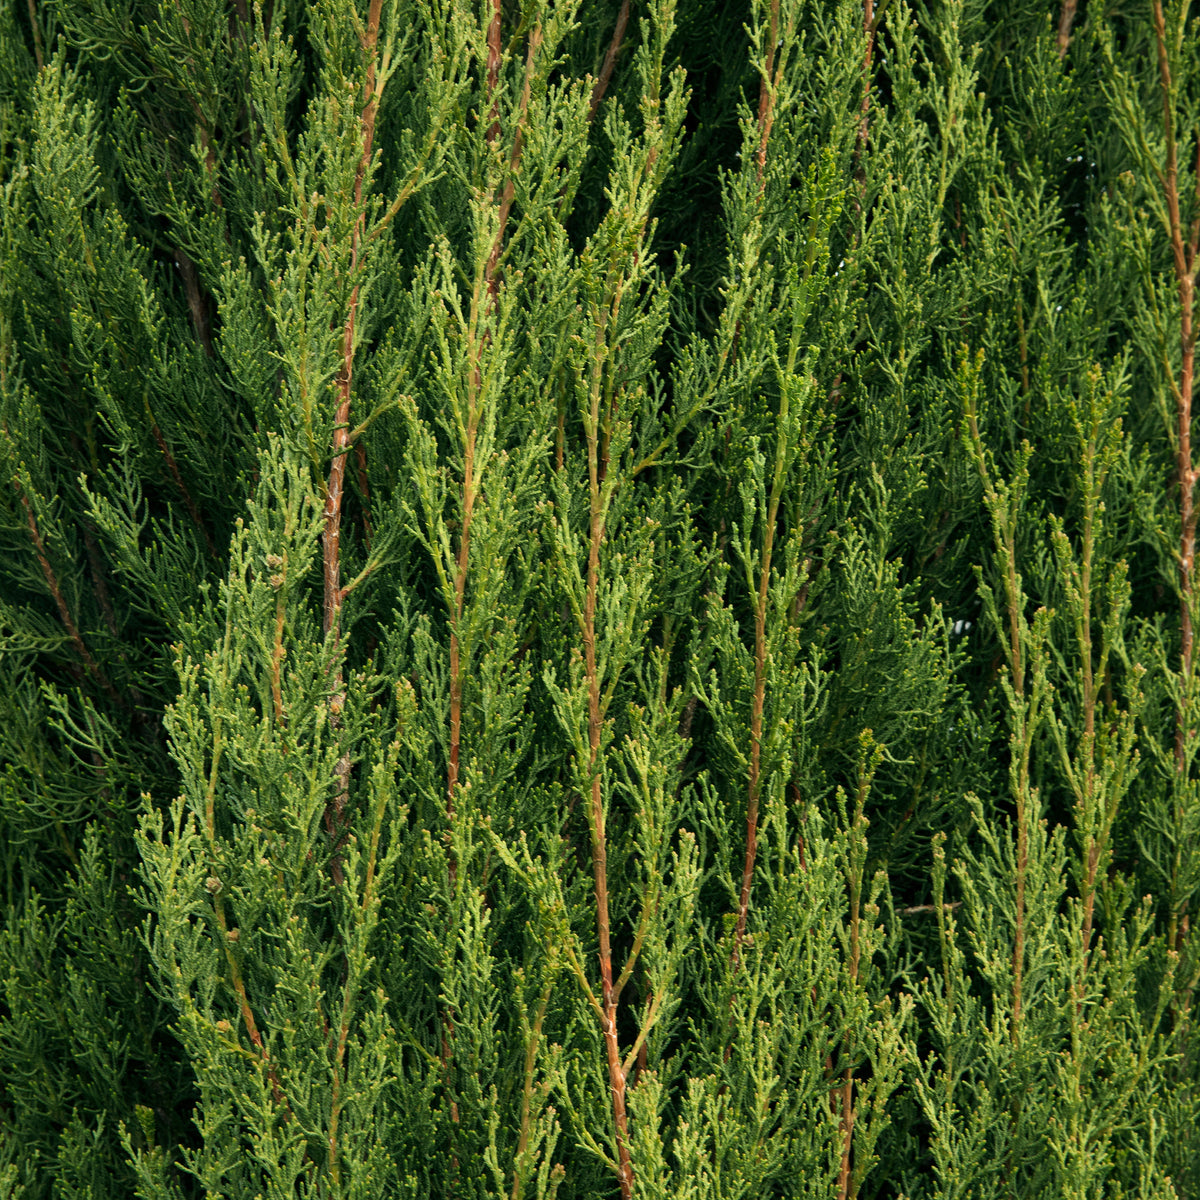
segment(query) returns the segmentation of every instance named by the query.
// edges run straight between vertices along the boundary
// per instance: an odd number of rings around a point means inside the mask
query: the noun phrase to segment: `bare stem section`
[[[865,805],[882,753],[873,741],[870,730],[864,730],[862,737],[863,760],[860,764],[854,811],[849,831],[848,868],[850,955],[847,967],[851,988],[858,985],[861,951],[862,890],[867,849]],[[835,1093],[835,1108],[838,1114],[841,1148],[837,1200],[853,1200],[857,1192],[857,1185],[852,1168],[852,1152],[856,1120],[854,1068],[848,1064],[843,1070],[840,1086]],[[853,1062],[855,1048],[848,1034],[843,1049],[849,1063]]]
[[[629,0],[622,0],[614,32],[602,66],[600,75],[593,88],[589,110],[589,119],[594,119],[595,115],[611,81],[617,58],[622,48],[629,15]]]
[[[1077,0],[1064,0],[1061,7],[1057,34],[1057,49],[1060,59],[1065,57],[1070,44],[1072,29],[1077,7]]]
[[[1163,106],[1166,159],[1162,182],[1166,200],[1173,264],[1180,305],[1180,338],[1181,360],[1179,378],[1172,383],[1176,404],[1177,430],[1177,474],[1181,524],[1179,557],[1181,637],[1180,643],[1181,695],[1188,696],[1193,673],[1194,637],[1192,610],[1197,513],[1195,502],[1196,471],[1192,461],[1191,426],[1196,337],[1193,317],[1198,245],[1200,241],[1200,217],[1192,223],[1186,243],[1181,214],[1178,172],[1178,152],[1172,96],[1172,81],[1162,0],[1154,0],[1153,12]],[[1184,772],[1186,743],[1190,731],[1186,727],[1187,717],[1182,705],[1177,712],[1175,752],[1177,772]],[[1197,200],[1200,200],[1200,169],[1197,173]],[[1200,163],[1200,144],[1198,140],[1198,167]]]
[[[86,645],[70,611],[55,571],[50,562],[37,520],[30,501],[17,480],[15,484],[25,515],[31,541],[48,589],[55,603],[61,621],[76,651],[90,675],[114,700],[120,700],[114,688]]]
[[[780,427],[781,443],[777,449],[775,469],[765,520],[757,591],[755,599],[755,670],[751,717],[751,737],[746,816],[746,845],[732,959],[739,962],[746,929],[756,855],[761,791],[761,755],[766,683],[767,653],[766,618],[775,532],[782,489],[786,448],[782,443],[787,423],[787,392],[785,387],[781,408]]]
[[[614,987],[608,885],[607,847],[601,758],[604,717],[597,652],[596,614],[600,569],[600,551],[605,533],[605,517],[614,481],[605,479],[607,460],[601,444],[601,384],[604,341],[604,323],[597,326],[597,354],[593,367],[589,418],[587,425],[589,496],[590,504],[588,562],[582,628],[587,689],[590,793],[588,800],[588,820],[590,829],[602,993],[601,1029],[604,1042],[618,1154],[617,1173],[622,1200],[632,1200],[634,1176],[630,1152],[626,1100],[626,1074],[622,1064],[616,1021],[620,989]]]
[[[331,463],[325,494],[322,552],[324,590],[323,631],[327,638],[332,635],[336,644],[340,642],[340,616],[345,594],[340,582],[340,536],[347,458],[352,446],[350,418],[355,348],[355,330],[359,298],[358,277],[365,226],[363,187],[373,154],[373,138],[379,95],[377,87],[377,56],[382,0],[371,0],[366,27],[361,34],[362,48],[368,65],[359,120],[362,149],[354,180],[354,202],[357,215],[351,234],[349,270],[354,280],[343,329],[342,364],[335,381],[338,402],[335,415]],[[351,763],[349,753],[341,755],[336,766],[336,794],[325,815],[326,828],[334,848],[331,866],[332,881],[340,885],[343,879],[339,850],[345,831]],[[343,671],[339,661],[335,671],[329,706],[331,728],[340,730],[346,699]]]
[[[1024,477],[1009,485],[998,485],[988,467],[979,427],[976,400],[982,361],[966,368],[966,420],[968,444],[982,482],[985,501],[992,519],[994,544],[1002,573],[1008,643],[1005,651],[1008,662],[1015,727],[1012,732],[1014,762],[1012,789],[1016,808],[1015,923],[1012,957],[1012,1011],[1011,1036],[1014,1046],[1020,1043],[1022,1014],[1026,928],[1026,889],[1028,870],[1028,834],[1031,778],[1030,771],[1036,699],[1027,695],[1025,631],[1021,588],[1016,569],[1016,528]]]

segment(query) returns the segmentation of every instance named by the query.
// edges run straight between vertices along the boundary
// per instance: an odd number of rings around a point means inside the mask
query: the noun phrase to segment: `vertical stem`
[[[324,522],[322,537],[324,597],[323,602],[323,631],[327,638],[332,634],[338,654],[330,702],[330,724],[336,735],[341,726],[346,697],[340,657],[340,611],[345,596],[340,584],[340,528],[347,456],[351,448],[350,433],[351,395],[355,350],[355,327],[360,288],[356,281],[352,289],[342,338],[342,365],[336,380],[338,400],[334,423],[331,467],[325,491]],[[349,275],[355,279],[360,269],[360,245],[366,223],[362,203],[363,184],[371,161],[378,96],[376,88],[376,55],[382,0],[371,0],[362,45],[368,61],[360,121],[363,148],[355,172],[354,197],[357,214],[351,235]],[[340,757],[336,766],[336,796],[325,812],[326,828],[334,847],[330,873],[336,885],[344,881],[339,852],[345,826],[351,764],[348,752]]]
[[[593,89],[589,109],[589,121],[593,119],[610,83],[616,60],[621,50],[629,15],[629,0],[622,0],[614,32],[598,79]]]
[[[49,560],[33,509],[18,480],[13,481],[24,509],[31,540],[45,581],[58,610],[60,618],[80,658],[93,678],[111,698],[119,703],[120,699],[113,686],[95,660],[79,632],[62,591],[56,574]]]
[[[502,12],[501,0],[491,0],[492,14],[489,25],[487,37],[488,54],[487,61],[487,84],[488,94],[492,101],[489,112],[490,123],[485,139],[491,144],[500,133],[498,88],[499,82],[499,72],[502,60],[501,24]]]
[[[370,515],[370,490],[365,447],[361,438],[354,443],[356,462],[356,472],[359,491],[363,508],[362,516],[365,547],[370,550],[373,534],[373,527]]]
[[[1018,720],[1019,751],[1020,756],[1015,794],[1017,830],[1017,844],[1014,947],[1012,957],[1013,993],[1012,1042],[1019,1045],[1022,1014],[1025,931],[1025,896],[1028,865],[1028,802],[1031,746],[1030,709],[1026,696],[1021,626],[1021,600],[1016,571],[1015,531],[1017,512],[1016,500],[1011,494],[1001,498],[988,472],[973,393],[967,399],[966,416],[970,439],[992,521],[996,548],[1003,567],[1010,644],[1007,651]]]
[[[1177,465],[1181,526],[1180,555],[1180,602],[1181,632],[1180,655],[1183,701],[1176,715],[1175,759],[1177,772],[1182,775],[1186,768],[1187,717],[1185,709],[1193,672],[1194,634],[1191,611],[1197,514],[1194,497],[1197,475],[1191,460],[1191,418],[1196,334],[1192,324],[1196,267],[1196,242],[1195,229],[1188,245],[1184,244],[1178,183],[1178,163],[1172,99],[1172,81],[1166,43],[1165,21],[1161,0],[1154,0],[1153,9],[1163,107],[1166,150],[1165,187],[1173,261],[1180,304],[1181,369],[1176,394],[1177,416]]]
[[[850,912],[850,954],[849,973],[852,986],[857,985],[861,951],[860,940],[862,876],[865,850],[863,829],[865,800],[873,777],[873,767],[864,764],[861,770],[851,831],[849,870]],[[853,1200],[855,1188],[851,1173],[853,1134],[856,1118],[854,1103],[854,1079],[852,1065],[844,1069],[840,1093],[840,1130],[842,1141],[837,1200]],[[853,1049],[848,1032],[843,1050],[849,1058]]]
[[[469,566],[471,521],[476,494],[475,449],[478,427],[478,387],[479,383],[478,350],[476,346],[472,352],[471,382],[468,391],[468,417],[465,435],[462,499],[462,524],[454,580],[454,609],[450,635],[450,700],[449,729],[450,737],[447,770],[447,819],[453,824],[460,764],[462,701],[464,675],[459,634],[465,603],[465,588]],[[456,874],[456,865],[452,855],[450,864],[451,878]]]
[[[762,552],[755,604],[755,672],[751,719],[751,737],[746,816],[746,845],[732,958],[736,966],[740,961],[740,951],[744,941],[757,847],[757,834],[761,788],[761,752],[767,649],[765,623],[774,535],[782,489],[789,387],[785,381],[782,389],[778,440],[770,495],[764,524]],[[762,204],[765,188],[766,155],[774,114],[774,99],[783,68],[772,78],[779,23],[780,0],[772,0],[769,19],[768,49],[761,82],[758,115],[759,143],[757,155],[758,202]]]
[[[286,609],[283,587],[286,577],[287,562],[285,554],[280,562],[280,573],[272,577],[271,581],[276,589],[276,615],[272,656],[272,692],[274,715],[277,726],[282,730],[285,723],[281,684],[282,666],[284,655],[283,637]]]
[[[524,1082],[522,1094],[519,1137],[515,1157],[514,1176],[511,1200],[521,1200],[525,1173],[530,1165],[527,1161],[535,1067],[542,1030],[552,990],[552,982],[547,982],[540,999],[526,1049],[524,1069]]]
[[[1063,0],[1057,34],[1057,48],[1060,59],[1064,58],[1070,45],[1072,28],[1077,6],[1077,0]]]
[[[751,720],[751,737],[746,818],[746,845],[732,960],[739,963],[741,947],[744,941],[757,847],[757,831],[761,790],[761,751],[767,650],[765,624],[774,533],[779,501],[777,489],[773,488],[765,525],[762,556],[755,607],[755,670]]]
[[[866,36],[863,60],[863,92],[860,109],[860,122],[856,140],[855,154],[856,172],[859,176],[860,190],[864,182],[861,158],[868,143],[870,128],[869,122],[871,89],[871,70],[876,30],[876,22],[874,0],[864,0],[863,28]]]
[[[147,404],[146,412],[150,422],[151,433],[163,457],[169,473],[194,524],[204,539],[210,555],[214,558],[220,557],[212,537],[202,519],[199,510],[182,477],[175,459],[157,422],[151,413]]]
[[[509,162],[509,175],[496,199],[497,229],[487,260],[477,267],[467,327],[468,352],[461,502],[461,527],[453,571],[453,607],[450,616],[449,667],[449,738],[446,781],[447,837],[450,842],[448,870],[452,887],[457,885],[458,863],[452,843],[461,768],[463,693],[469,663],[465,660],[461,636],[468,576],[471,563],[471,530],[474,506],[480,491],[479,470],[476,455],[479,426],[484,410],[484,386],[483,357],[491,338],[487,322],[498,298],[499,282],[497,274],[515,190],[513,177],[519,168],[532,83],[534,61],[543,36],[540,22],[530,32],[520,109]],[[494,0],[488,31],[487,89],[492,100],[485,140],[491,144],[501,133],[499,110],[499,74],[503,58],[500,0]],[[449,1093],[455,1026],[453,1009],[448,1008],[443,1013],[441,1064]],[[452,1123],[459,1124],[458,1103],[451,1092],[449,1108]],[[453,1191],[457,1188],[459,1159],[455,1153],[451,1160]]]
[[[1096,510],[1098,498],[1095,475],[1096,421],[1093,413],[1089,439],[1084,448],[1084,500],[1085,504],[1080,585],[1081,612],[1079,637],[1081,661],[1084,725],[1080,748],[1084,761],[1083,798],[1083,817],[1088,832],[1085,842],[1085,871],[1083,891],[1084,919],[1081,934],[1082,969],[1086,974],[1093,925],[1096,883],[1104,833],[1098,839],[1094,824],[1096,799],[1095,710],[1098,696],[1094,681],[1091,623],[1091,590]],[[1082,1000],[1082,979],[1079,999]]]
[[[219,716],[213,721],[212,758],[205,798],[205,832],[209,851],[210,873],[205,885],[212,899],[221,943],[230,977],[230,982],[238,1000],[239,1010],[248,1036],[258,1052],[270,1082],[274,1100],[282,1109],[286,1120],[290,1119],[291,1111],[274,1066],[257,1025],[237,959],[233,950],[236,931],[230,929],[222,895],[222,882],[215,874],[217,859],[215,821],[215,797],[223,748],[223,727]]]
[[[336,1048],[332,1072],[328,1143],[329,1157],[327,1170],[335,1190],[340,1184],[341,1166],[338,1137],[340,1114],[344,1106],[342,1091],[349,1030],[353,1009],[354,993],[358,983],[358,976],[348,961],[343,993]],[[374,885],[381,831],[386,805],[386,797],[380,793],[375,804],[362,898],[357,910],[360,925],[369,919],[374,901]]]
[[[499,286],[498,270],[515,192],[514,178],[520,164],[527,121],[535,58],[543,38],[540,22],[529,33],[524,79],[507,178],[497,198],[497,229],[489,255],[473,292],[468,330],[469,356],[466,420],[464,424],[464,462],[461,500],[462,524],[454,574],[454,605],[450,634],[450,682],[449,745],[447,771],[447,816],[453,822],[460,769],[463,683],[465,674],[459,632],[465,607],[465,589],[470,562],[470,531],[473,509],[479,491],[475,455],[479,424],[482,414],[483,352],[491,337],[485,324],[496,303]],[[500,132],[497,86],[502,55],[500,9],[497,1],[488,31],[488,74],[490,94],[494,97],[491,112],[492,122],[485,136],[490,143]],[[453,878],[456,868],[452,858],[450,868]]]
[[[765,186],[765,170],[768,144],[773,123],[775,96],[782,72],[782,62],[778,73],[774,73],[774,59],[779,33],[780,0],[772,0],[769,18],[769,35],[766,59],[760,85],[760,92],[758,113],[759,143],[757,154],[757,176],[760,200]]]
[[[37,13],[36,0],[27,0],[27,8],[33,37],[35,61],[39,71],[44,67],[44,52],[42,35]]]
[[[628,1142],[628,1126],[625,1101],[626,1080],[621,1061],[616,1025],[617,997],[614,993],[607,874],[607,850],[600,757],[603,723],[596,649],[595,619],[599,573],[599,554],[605,526],[605,498],[601,483],[598,427],[599,423],[599,375],[596,371],[588,436],[589,490],[591,505],[589,549],[583,631],[588,692],[589,768],[590,780],[589,822],[591,835],[603,1008],[602,1024],[618,1150],[618,1178],[622,1200],[631,1200],[633,1189],[633,1171]],[[602,326],[596,336],[603,338]]]
[[[1172,98],[1172,84],[1162,0],[1154,0],[1153,11],[1164,118],[1166,168],[1163,180],[1166,195],[1173,262],[1180,305],[1181,364],[1178,385],[1173,384],[1177,408],[1177,473],[1181,522],[1180,545],[1180,702],[1176,713],[1174,851],[1171,868],[1168,946],[1179,954],[1188,940],[1189,924],[1186,898],[1179,900],[1179,880],[1182,870],[1190,777],[1188,743],[1196,731],[1187,725],[1193,704],[1194,636],[1192,617],[1194,563],[1197,517],[1195,502],[1196,471],[1191,458],[1191,412],[1193,395],[1196,335],[1193,310],[1198,250],[1200,246],[1200,213],[1194,220],[1185,246],[1178,183],[1178,155]],[[1191,984],[1173,998],[1172,1007],[1185,1063],[1187,1058],[1185,1031],[1190,1017]],[[1200,131],[1197,131],[1195,199],[1200,207]]]

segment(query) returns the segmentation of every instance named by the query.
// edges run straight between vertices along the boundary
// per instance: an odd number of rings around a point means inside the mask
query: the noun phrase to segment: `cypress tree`
[[[219,2],[215,0],[32,0],[0,9],[0,762],[0,1197],[765,1197],[1186,1197],[1200,1194],[1197,896],[1200,880],[1194,388],[1200,231],[1200,28],[1187,0],[1118,5],[999,0],[649,0]]]

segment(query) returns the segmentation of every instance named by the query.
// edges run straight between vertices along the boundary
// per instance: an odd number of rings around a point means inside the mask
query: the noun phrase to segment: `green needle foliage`
[[[1174,1200],[1200,1196],[1200,709],[1197,455],[1192,445],[1200,259],[1200,18],[1186,0],[750,0],[738,7],[698,0],[262,0],[12,0],[0,21],[0,1200],[327,1198]]]

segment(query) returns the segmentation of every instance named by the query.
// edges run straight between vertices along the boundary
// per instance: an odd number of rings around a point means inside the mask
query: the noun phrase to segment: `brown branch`
[[[596,432],[594,423],[589,433],[589,464],[591,480],[592,507],[583,632],[588,694],[589,770],[591,777],[589,822],[592,838],[594,887],[596,903],[603,1009],[602,1025],[618,1151],[618,1180],[623,1200],[631,1200],[633,1192],[633,1168],[629,1149],[628,1124],[625,1101],[626,1077],[622,1066],[616,1026],[617,996],[614,992],[607,876],[607,851],[600,757],[603,723],[596,652],[595,620],[599,573],[599,551],[604,532]]]
[[[871,70],[877,26],[873,0],[864,0],[864,18],[865,46],[862,70],[863,74],[863,93],[860,109],[860,120],[855,149],[856,174],[859,178],[860,193],[865,183],[861,163],[861,156],[868,144],[871,89]]]
[[[204,803],[204,829],[207,839],[210,864],[205,886],[212,900],[221,943],[233,988],[238,1000],[239,1011],[251,1042],[258,1051],[271,1084],[273,1097],[282,1110],[285,1120],[292,1119],[290,1107],[257,1024],[233,946],[238,939],[238,930],[229,926],[222,895],[223,883],[216,874],[217,848],[215,813],[215,800],[223,747],[223,729],[220,716],[215,716],[213,725],[212,756]]]
[[[121,699],[103,671],[99,666],[85,643],[73,618],[56,575],[50,563],[32,506],[19,481],[13,481],[25,513],[31,540],[46,583],[58,610],[60,618],[80,658],[92,677],[114,701],[121,703]]]
[[[850,836],[852,840],[849,850],[850,936],[849,974],[852,987],[857,987],[861,952],[860,931],[863,864],[865,860],[866,844],[864,807],[880,757],[879,748],[872,746],[871,757],[861,765]],[[853,1133],[856,1120],[854,1077],[852,1064],[844,1069],[838,1096],[837,1108],[842,1142],[837,1200],[854,1200],[855,1191],[852,1170]],[[842,1045],[848,1062],[852,1062],[852,1045],[848,1030]],[[864,731],[864,740],[870,732]]]
[[[776,459],[770,495],[764,522],[762,554],[755,607],[755,668],[751,720],[751,738],[746,817],[746,845],[732,957],[735,966],[739,963],[741,946],[744,942],[756,855],[761,785],[761,748],[765,695],[767,650],[765,625],[775,531],[783,488],[784,447],[780,444],[776,450]],[[786,392],[782,401],[779,426],[781,440],[786,426],[787,404]]]
[[[508,222],[515,193],[515,177],[520,167],[532,85],[534,62],[543,37],[542,27],[539,22],[530,30],[518,120],[511,151],[508,177],[502,190],[499,206],[497,230],[485,269],[485,277],[491,302],[495,300],[499,285],[497,270],[504,243]],[[491,129],[499,131],[498,116]]]
[[[27,0],[28,13],[34,42],[34,52],[36,65],[39,71],[44,67],[44,52],[43,41],[36,8],[36,0]]]
[[[342,365],[335,382],[338,399],[334,422],[331,466],[326,488],[322,542],[324,596],[323,601],[323,627],[326,637],[333,635],[336,653],[340,653],[340,615],[344,594],[340,584],[340,531],[347,456],[351,448],[350,433],[351,399],[359,284],[353,283],[342,339]],[[357,216],[351,233],[349,273],[356,280],[361,267],[360,248],[365,228],[363,186],[372,158],[374,129],[379,96],[376,86],[376,56],[382,0],[371,0],[363,45],[368,61],[360,121],[363,148],[356,169],[353,193]],[[335,885],[344,881],[339,850],[346,833],[346,813],[351,765],[349,754],[341,755],[336,765],[336,795],[325,811],[326,828],[333,844],[331,875]],[[329,706],[331,728],[337,737],[346,700],[343,672],[339,659],[335,671]]]
[[[1070,45],[1072,28],[1077,6],[1077,0],[1063,0],[1057,34],[1057,48],[1060,59],[1064,58]]]
[[[524,1174],[530,1167],[528,1148],[531,1120],[532,1099],[534,1088],[534,1072],[544,1021],[552,991],[552,982],[548,982],[543,990],[529,1036],[524,1063],[524,1084],[522,1094],[518,1143],[514,1159],[514,1174],[511,1200],[521,1200]]]
[[[493,142],[500,133],[499,116],[499,73],[503,55],[501,39],[501,27],[502,7],[501,0],[491,0],[492,14],[489,24],[487,38],[488,53],[487,62],[487,93],[491,100],[489,112],[489,127],[486,134],[487,143]]]
[[[588,120],[593,120],[611,81],[617,59],[622,48],[629,15],[629,0],[622,1],[613,35],[599,76],[593,88],[589,109]]]
[[[151,416],[151,433],[163,457],[169,473],[194,524],[203,537],[210,555],[214,558],[220,558],[214,541],[203,521],[196,503],[183,480],[176,461],[156,420]]]
[[[270,581],[276,592],[276,616],[272,657],[272,694],[275,720],[281,731],[285,725],[285,714],[283,705],[281,683],[282,665],[285,654],[283,643],[283,635],[286,608],[283,588],[286,580],[287,564],[286,552],[282,557],[269,556],[266,564],[272,568],[278,568],[278,573],[272,575]]]
[[[176,248],[174,255],[183,283],[195,334],[207,357],[212,358],[214,353],[210,319],[206,299],[201,290],[197,271],[194,263],[182,248]]]
[[[765,689],[766,648],[765,617],[774,521],[769,519],[764,541],[764,554],[755,609],[755,666],[751,721],[751,738],[746,817],[746,844],[732,957],[735,964],[739,963],[741,946],[744,942],[757,848],[757,834],[761,786],[761,750]]]
[[[978,421],[974,394],[968,396],[965,415],[971,443],[993,525],[993,535],[998,554],[1003,562],[1009,636],[1007,651],[1013,692],[1019,701],[1025,701],[1025,666],[1021,638],[1021,601],[1016,572],[1015,515],[1010,511],[1005,514],[1003,528],[999,528],[1001,501],[988,471]],[[1014,944],[1012,958],[1013,980],[1013,1012],[1011,1034],[1014,1045],[1019,1044],[1023,1003],[1023,978],[1025,935],[1025,894],[1028,869],[1028,817],[1031,740],[1028,729],[1028,710],[1021,719],[1021,755],[1015,789],[1017,831]]]
[[[81,522],[81,526],[95,593],[107,626],[114,640],[119,640],[120,635],[113,606],[103,571],[103,566],[95,536],[95,527],[91,520],[86,518]]]
[[[782,65],[773,79],[775,49],[778,38],[780,7],[779,0],[772,0],[769,21],[769,36],[766,61],[761,82],[758,114],[759,144],[757,155],[757,176],[760,200],[765,186],[765,172],[767,148],[774,118],[774,104],[777,87],[781,81]]]
[[[459,633],[465,606],[465,590],[470,564],[470,534],[473,508],[479,492],[475,449],[482,409],[481,400],[483,381],[481,358],[491,339],[485,323],[497,300],[499,284],[497,273],[515,191],[514,176],[519,169],[527,121],[535,58],[543,37],[541,24],[535,24],[529,35],[524,79],[507,178],[498,199],[497,231],[483,271],[483,286],[473,294],[469,328],[470,362],[464,449],[461,531],[454,572],[454,604],[450,633],[450,683],[449,742],[447,772],[447,819],[453,822],[460,769],[462,701],[465,667],[462,661]],[[495,89],[501,63],[500,11],[498,2],[489,31],[489,86]],[[493,121],[486,135],[489,142],[500,132],[498,96],[491,111]],[[455,876],[456,866],[452,856],[450,863],[451,878]],[[482,319],[486,326],[482,334],[477,332]]]
[[[1161,0],[1154,0],[1153,10],[1164,118],[1166,150],[1166,168],[1164,178],[1173,261],[1180,304],[1181,372],[1176,396],[1177,410],[1177,479],[1179,490],[1181,529],[1180,552],[1180,605],[1181,623],[1180,656],[1183,700],[1176,713],[1175,765],[1181,775],[1186,769],[1187,716],[1186,701],[1193,672],[1194,636],[1191,611],[1197,515],[1194,499],[1197,474],[1192,465],[1191,446],[1191,411],[1194,381],[1195,332],[1193,327],[1194,269],[1195,250],[1192,245],[1184,246],[1178,182],[1177,150],[1171,94],[1172,82],[1166,43],[1165,22]]]

